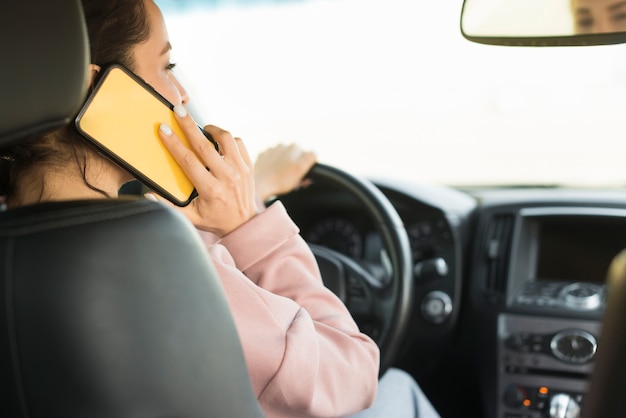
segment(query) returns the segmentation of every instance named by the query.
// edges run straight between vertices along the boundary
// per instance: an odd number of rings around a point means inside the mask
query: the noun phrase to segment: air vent
[[[485,280],[485,290],[488,296],[494,296],[498,299],[505,294],[506,288],[506,281],[509,263],[511,240],[514,219],[512,214],[499,214],[493,216],[489,223],[485,244],[484,252]]]

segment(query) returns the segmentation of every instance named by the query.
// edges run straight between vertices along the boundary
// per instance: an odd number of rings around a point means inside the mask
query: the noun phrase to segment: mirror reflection
[[[461,21],[462,30],[465,35],[476,37],[555,37],[622,32],[626,32],[626,0],[466,0]]]
[[[571,10],[573,21],[573,29],[575,33],[582,34],[602,33],[621,32],[626,31],[626,1],[618,0],[570,0],[571,4]]]

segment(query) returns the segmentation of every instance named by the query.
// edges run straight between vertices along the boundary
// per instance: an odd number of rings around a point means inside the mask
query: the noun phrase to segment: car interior
[[[381,350],[381,375],[390,367],[402,368],[417,380],[442,417],[527,418],[623,417],[626,410],[626,252],[626,194],[623,189],[536,187],[456,187],[382,176],[361,176],[321,162],[310,171],[311,185],[276,198],[285,205],[318,260],[324,283],[342,299],[363,331],[377,342]],[[0,212],[0,252],[2,256],[0,380],[3,390],[1,417],[263,417],[251,387],[235,327],[212,263],[189,222],[176,211],[140,197],[143,187],[133,182],[121,199],[48,203]],[[0,90],[6,99],[0,105],[0,150],[70,122],[87,94],[88,44],[79,0],[24,0],[0,2],[0,35],[5,42]],[[488,0],[464,0],[459,37],[491,47],[586,47],[626,42],[626,32],[579,34],[567,30],[484,24],[507,21]],[[515,17],[527,0],[511,0]],[[524,22],[545,21],[532,16]]]

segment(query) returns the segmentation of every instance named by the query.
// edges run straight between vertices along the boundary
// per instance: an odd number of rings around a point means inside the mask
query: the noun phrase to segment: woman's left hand
[[[176,117],[191,146],[192,150],[186,147],[167,125],[162,125],[160,131],[162,141],[194,185],[198,194],[188,206],[178,208],[197,228],[211,232],[221,237],[227,234],[253,217],[256,213],[254,174],[253,164],[242,140],[234,137],[228,132],[212,125],[205,125],[204,129],[219,144],[220,152],[216,150],[213,144],[206,138],[186,111],[182,105],[175,106]],[[160,196],[158,200],[165,201]]]

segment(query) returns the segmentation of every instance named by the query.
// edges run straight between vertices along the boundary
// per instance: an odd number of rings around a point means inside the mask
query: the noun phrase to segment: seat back
[[[251,387],[235,325],[213,265],[193,226],[181,214],[155,202],[136,199],[107,200],[47,203],[0,212],[0,416],[16,418],[129,417],[255,417],[263,415]],[[85,97],[88,50],[80,0],[9,0],[0,2],[0,36],[3,42],[0,112],[0,150],[29,136],[69,123]]]
[[[588,392],[582,412],[584,417],[591,417],[614,418],[623,417],[626,411],[626,352],[626,249],[613,258],[608,271],[607,282],[608,300],[603,319],[601,334],[598,341],[598,346]]]

